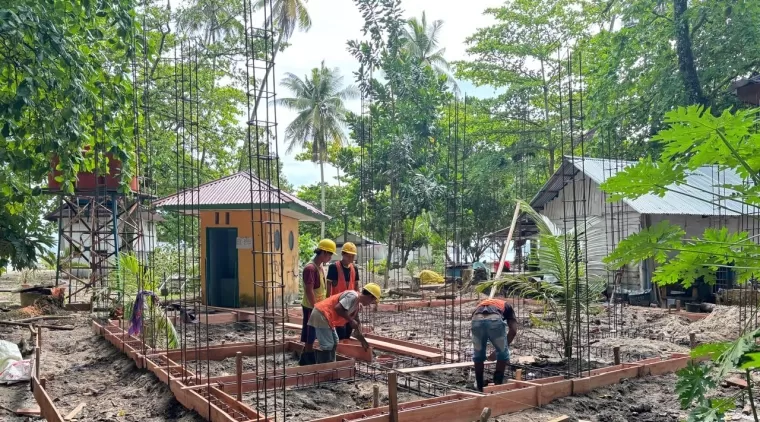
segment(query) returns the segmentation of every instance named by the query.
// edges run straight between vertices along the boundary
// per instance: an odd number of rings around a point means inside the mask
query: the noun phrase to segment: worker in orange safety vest
[[[509,347],[517,333],[517,322],[513,308],[502,299],[487,299],[480,302],[476,307],[473,313],[471,323],[471,330],[473,346],[473,359],[475,370],[477,391],[483,392],[484,383],[484,364],[486,360],[486,352],[487,344],[490,340],[495,349],[496,365],[493,380],[495,386],[503,383],[505,370],[510,357]]]
[[[354,265],[357,253],[357,249],[354,243],[350,242],[346,242],[342,247],[342,259],[329,265],[326,278],[327,278],[328,296],[337,295],[349,290],[358,292],[358,285],[359,277],[358,270]],[[352,330],[349,324],[343,326],[335,327],[339,340],[348,339],[350,338]]]
[[[309,320],[308,325],[315,328],[316,337],[319,342],[320,351],[315,352],[317,363],[326,363],[335,361],[337,347],[339,340],[335,328],[349,324],[352,329],[360,329],[359,321],[355,318],[361,307],[370,305],[379,301],[381,294],[381,287],[374,283],[368,283],[363,288],[361,293],[352,290],[348,290],[340,294],[332,296],[316,304]]]

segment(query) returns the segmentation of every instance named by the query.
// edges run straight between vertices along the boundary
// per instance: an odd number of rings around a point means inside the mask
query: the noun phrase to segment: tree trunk
[[[541,63],[542,87],[543,91],[544,113],[547,135],[547,147],[549,154],[549,178],[553,174],[555,169],[554,166],[554,144],[551,138],[551,129],[549,125],[549,108],[548,93],[549,89],[546,81],[544,60],[541,58],[540,65]]]
[[[321,179],[320,190],[321,188],[321,210],[324,214],[325,210],[326,198],[325,200],[326,190],[324,172],[324,160],[320,160],[319,163],[320,167]],[[325,239],[325,223],[323,220],[321,223],[321,239]]]
[[[395,224],[393,220],[391,220],[390,229],[389,231],[386,261],[386,269],[385,273],[383,277],[383,287],[388,289],[389,280],[389,276],[391,268],[392,257],[393,253],[393,240],[395,232]]]
[[[678,59],[679,69],[684,85],[687,101],[691,104],[700,104],[704,106],[708,106],[708,101],[703,92],[700,83],[694,60],[691,38],[689,27],[688,19],[685,15],[688,7],[688,0],[673,0],[674,21],[676,44],[676,51]]]

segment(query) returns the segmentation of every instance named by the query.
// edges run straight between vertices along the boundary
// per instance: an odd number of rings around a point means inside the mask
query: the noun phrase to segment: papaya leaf
[[[733,398],[720,398],[718,399],[713,399],[708,402],[706,401],[696,406],[689,414],[687,422],[715,422],[722,421],[725,412],[734,408],[735,404]]]
[[[705,401],[705,395],[709,389],[715,387],[715,382],[709,376],[710,369],[707,365],[699,364],[695,364],[690,361],[686,367],[677,372],[678,378],[675,390],[677,394],[682,408],[686,409],[694,403],[700,403]]]
[[[698,358],[706,356],[710,356],[711,359],[714,360],[719,357],[731,346],[731,342],[721,342],[719,343],[713,343],[703,344],[698,346],[692,350],[690,354],[692,358]]]

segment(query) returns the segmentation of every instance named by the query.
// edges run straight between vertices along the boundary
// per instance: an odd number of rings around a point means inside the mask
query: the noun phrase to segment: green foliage
[[[685,368],[678,371],[678,378],[676,383],[675,390],[678,395],[682,408],[689,408],[694,402],[701,403],[706,394],[710,389],[715,387],[715,382],[708,376],[710,368],[706,365],[700,364],[695,364],[690,361]]]
[[[307,232],[300,232],[298,241],[299,245],[299,259],[302,264],[308,263],[314,256],[314,251],[316,248],[319,241],[319,237],[313,233]]]
[[[750,204],[760,204],[760,198],[754,185],[760,167],[757,155],[760,138],[753,122],[758,110],[739,110],[734,113],[727,111],[715,116],[699,105],[677,109],[667,113],[665,120],[670,126],[659,132],[655,138],[661,146],[662,155],[658,160],[646,159],[617,173],[602,184],[601,188],[609,194],[609,201],[638,197],[647,193],[663,194],[674,190],[673,185],[687,185],[686,173],[710,165],[717,171],[729,169],[754,183],[722,187],[717,180],[713,189],[723,189],[727,197],[739,202],[728,203],[723,199],[715,199],[711,191],[702,200],[719,208],[729,207],[735,211]],[[711,285],[716,282],[716,271],[722,267],[732,267],[739,283],[744,283],[752,278],[760,256],[760,248],[746,231],[732,233],[726,228],[707,228],[700,237],[684,238],[685,230],[663,221],[623,240],[604,261],[615,269],[628,262],[653,258],[658,265],[653,274],[653,281],[659,285],[680,284],[687,288],[700,279]]]
[[[507,290],[507,294],[540,300],[553,315],[557,316],[557,328],[562,339],[564,347],[563,354],[571,358],[573,342],[576,335],[575,328],[578,321],[576,311],[580,309],[584,315],[588,309],[587,305],[595,302],[605,287],[605,279],[587,274],[587,265],[594,265],[593,261],[584,265],[585,256],[597,256],[598,248],[604,248],[604,232],[598,228],[598,221],[590,219],[576,230],[571,229],[566,233],[562,233],[545,217],[539,214],[523,201],[519,201],[521,211],[527,215],[538,227],[538,247],[537,252],[538,272],[521,274],[505,273],[501,279],[479,284],[475,289],[480,292],[486,292],[494,288]],[[587,249],[579,245],[586,238],[588,242]],[[535,276],[545,276],[544,281],[534,281]]]
[[[119,256],[118,268],[109,277],[113,276],[115,286],[104,292],[99,293],[110,299],[110,293],[117,293],[112,306],[123,306],[123,321],[130,321],[138,292],[149,291],[158,294],[157,290],[161,283],[161,277],[150,268],[146,269],[135,255],[126,253]],[[144,302],[143,319],[143,326],[146,341],[153,347],[160,348],[177,348],[179,343],[179,336],[172,322],[160,304],[146,298]]]
[[[700,363],[689,362],[687,367],[677,372],[678,378],[676,385],[676,389],[682,409],[687,409],[693,406],[689,415],[688,421],[720,421],[725,413],[734,408],[735,397],[723,398],[709,398],[711,392],[718,383],[737,370],[745,370],[745,380],[750,387],[753,383],[750,370],[760,366],[760,352],[756,340],[760,335],[760,329],[747,332],[734,341],[701,345],[694,349],[690,355],[694,358],[709,357],[708,362]],[[740,390],[738,395],[743,395],[745,390]]]

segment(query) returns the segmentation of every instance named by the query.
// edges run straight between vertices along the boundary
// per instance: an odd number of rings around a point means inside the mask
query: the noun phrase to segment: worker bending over
[[[374,283],[368,283],[362,290],[361,294],[351,290],[346,291],[338,295],[334,295],[318,303],[315,307],[308,322],[309,326],[314,327],[321,351],[316,351],[317,363],[326,363],[335,361],[337,347],[339,340],[335,328],[348,324],[351,328],[360,330],[359,321],[355,318],[362,306],[367,306],[377,302],[381,296],[381,287]]]
[[[330,261],[332,256],[336,250],[336,243],[329,239],[323,239],[319,243],[316,249],[314,258],[303,268],[302,279],[304,289],[304,293],[301,305],[303,314],[302,323],[301,342],[304,342],[304,348],[298,365],[308,365],[316,363],[313,345],[315,338],[315,332],[314,328],[309,326],[308,322],[314,307],[317,303],[325,299],[327,290],[324,273],[322,268],[324,264]]]
[[[358,291],[358,285],[359,277],[357,268],[353,265],[357,252],[356,246],[350,242],[346,242],[342,248],[342,259],[329,265],[327,273],[328,286],[328,296],[339,295],[346,291]],[[352,330],[349,324],[335,327],[339,340],[350,338]]]
[[[484,363],[486,359],[486,349],[489,339],[494,347],[497,361],[493,380],[495,385],[503,384],[505,368],[510,359],[509,347],[517,332],[517,321],[512,307],[503,300],[497,299],[488,299],[479,303],[473,313],[471,324],[471,329],[474,353],[473,360],[475,369],[477,390],[482,392],[484,385]],[[509,328],[507,333],[505,325]]]

